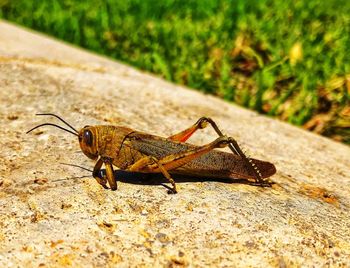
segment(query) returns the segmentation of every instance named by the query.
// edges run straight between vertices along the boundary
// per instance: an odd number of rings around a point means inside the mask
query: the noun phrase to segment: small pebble
[[[18,118],[18,116],[16,115],[8,115],[7,118],[9,120],[17,120]]]
[[[141,213],[141,215],[145,216],[148,215],[148,211],[144,209],[143,209]]]
[[[41,185],[42,185],[48,182],[48,179],[46,178],[38,178],[34,180],[34,183]]]

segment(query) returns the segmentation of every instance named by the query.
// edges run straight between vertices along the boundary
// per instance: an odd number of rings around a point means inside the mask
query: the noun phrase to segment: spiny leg
[[[222,148],[228,146],[230,143],[232,138],[225,136],[223,136],[218,138],[214,141],[206,145],[201,146],[190,149],[186,151],[168,155],[160,159],[157,159],[151,156],[144,157],[136,162],[125,170],[136,172],[149,172],[151,173],[162,172],[169,181],[173,186],[173,192],[176,192],[176,185],[168,172],[169,171],[175,169],[212,150],[216,148]]]
[[[209,123],[220,137],[221,137],[225,136],[223,134],[220,130],[217,125],[211,118],[205,117],[201,117],[195,124],[187,129],[169,137],[169,139],[173,140],[174,141],[184,142],[190,138],[198,129],[204,129],[208,124]],[[255,165],[243,152],[236,141],[236,140],[231,137],[230,138],[230,142],[228,146],[233,153],[239,156],[245,161],[247,168],[254,172],[256,182],[259,183],[264,183],[264,180],[263,180],[260,172],[256,166]]]

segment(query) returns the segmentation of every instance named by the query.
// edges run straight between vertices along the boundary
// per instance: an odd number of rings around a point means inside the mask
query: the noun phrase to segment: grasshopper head
[[[96,160],[98,157],[98,153],[97,138],[98,134],[97,132],[97,128],[92,126],[86,126],[80,130],[78,136],[79,142],[81,149],[85,155],[91,159]]]

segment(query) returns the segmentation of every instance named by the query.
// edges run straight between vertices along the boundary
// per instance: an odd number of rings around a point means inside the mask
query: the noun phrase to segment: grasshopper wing
[[[176,174],[211,177],[228,178],[236,179],[241,178],[247,179],[254,178],[254,173],[247,167],[247,163],[241,157],[234,154],[217,150],[213,150],[171,170],[167,170],[171,173]],[[174,154],[184,152],[196,148],[198,146],[187,143],[178,142],[157,136],[143,133],[135,132],[129,138],[132,148],[140,152],[145,155],[156,157],[158,159]],[[255,159],[251,159],[253,163],[257,166],[263,178],[271,177],[276,171],[275,166],[271,163]]]

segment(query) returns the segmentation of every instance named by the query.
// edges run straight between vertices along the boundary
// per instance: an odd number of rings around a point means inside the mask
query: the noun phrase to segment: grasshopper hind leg
[[[188,128],[176,134],[169,137],[168,138],[174,141],[184,142],[188,140],[197,130],[206,128],[209,123],[218,135],[220,137],[226,136],[221,132],[221,131],[217,125],[211,118],[207,117],[201,117],[195,124]],[[231,151],[235,154],[241,156],[245,154],[240,150],[240,149],[236,141],[232,138],[231,137],[232,142],[228,145]]]
[[[184,165],[197,158],[204,154],[205,154],[216,148],[221,148],[231,145],[232,138],[225,136],[221,136],[214,141],[208,144],[201,146],[195,147],[191,149],[176,153],[167,155],[160,159],[158,159],[153,156],[146,156],[142,158],[135,163],[128,167],[126,170],[134,172],[139,172],[156,173],[161,172],[173,186],[172,193],[177,193],[176,185],[174,181],[171,177],[168,171],[174,170],[179,167]]]
[[[169,139],[174,141],[185,142],[199,129],[203,129],[207,126],[209,121],[213,121],[209,118],[205,117],[201,117],[195,124],[188,128],[180,132],[169,137],[168,137]]]
[[[220,138],[225,136],[218,127],[216,123],[212,119],[208,117],[201,117],[195,124],[188,128],[176,134],[169,137],[172,141],[186,142],[197,130],[206,128],[210,124]],[[235,154],[241,157],[245,163],[247,167],[254,175],[255,184],[263,186],[268,183],[263,179],[259,170],[251,160],[250,158],[246,156],[239,146],[236,140],[231,137],[230,136],[228,145],[229,149]]]

